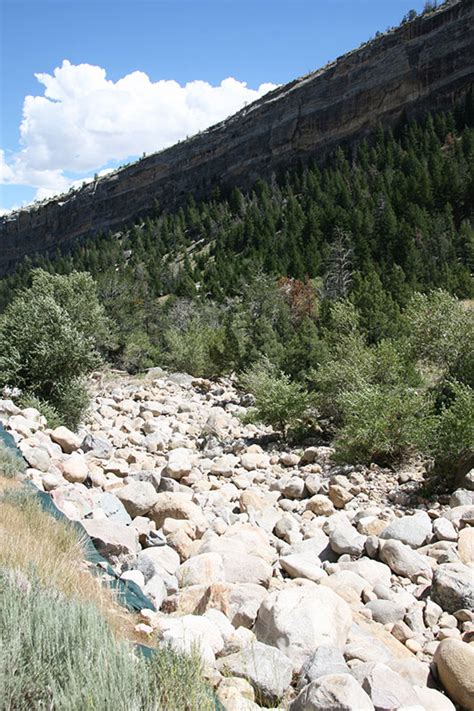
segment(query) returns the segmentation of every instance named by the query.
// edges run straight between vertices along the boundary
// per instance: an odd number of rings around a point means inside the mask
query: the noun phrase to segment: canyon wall
[[[267,177],[275,172],[311,158],[318,161],[342,141],[351,142],[369,134],[377,123],[392,125],[403,115],[414,116],[429,110],[447,109],[453,106],[473,84],[474,50],[474,3],[470,0],[460,0],[449,6],[416,19],[347,54],[323,68],[275,90],[218,125],[168,149],[152,155],[70,193],[15,212],[0,218],[0,274],[9,272],[24,256],[64,249],[100,231],[116,230],[151,211],[156,199],[163,208],[171,208],[183,203],[191,193],[198,199],[207,196],[217,184],[224,188],[236,186],[246,189],[259,176]]]

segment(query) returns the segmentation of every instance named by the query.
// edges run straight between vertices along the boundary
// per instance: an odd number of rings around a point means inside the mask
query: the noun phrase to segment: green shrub
[[[336,422],[340,422],[342,415],[340,400],[342,394],[363,388],[370,378],[374,365],[374,356],[372,351],[367,345],[365,340],[360,331],[357,311],[351,303],[346,301],[340,301],[331,305],[329,317],[329,328],[326,332],[326,341],[327,347],[320,365],[317,369],[312,370],[309,377],[311,385],[315,391],[315,401],[320,412],[323,416],[333,418]]]
[[[142,331],[135,331],[127,338],[124,350],[119,360],[119,365],[130,373],[134,374],[145,370],[158,364],[160,357],[160,353],[159,348],[152,343],[150,338],[146,332]]]
[[[62,424],[61,417],[55,407],[48,402],[39,398],[31,394],[23,393],[18,402],[19,406],[24,409],[27,408],[34,408],[40,412],[46,419],[48,427],[54,429]]]
[[[19,454],[17,454],[12,450],[8,448],[0,441],[0,475],[1,475],[7,478],[14,478],[19,474],[24,472],[26,468],[25,462]]]
[[[467,385],[457,382],[450,382],[449,387],[449,394],[446,402],[442,405],[438,414],[432,416],[427,423],[425,429],[419,432],[418,444],[423,453],[433,458],[436,470],[449,476],[454,475],[461,459],[468,453],[474,451],[474,390]]]
[[[444,291],[439,290],[426,294],[414,294],[403,314],[402,321],[411,358],[415,360],[419,360],[437,368],[441,377],[449,377],[459,379],[474,388],[474,311],[468,309],[458,299]]]
[[[100,362],[99,348],[106,343],[109,324],[98,301],[94,282],[87,273],[73,273],[68,276],[51,275],[39,269],[32,272],[32,286],[20,292],[9,305],[0,319],[0,385],[13,385],[51,404],[69,426],[75,426],[79,419],[86,400],[86,393],[81,378],[91,372]]]
[[[371,461],[386,463],[397,460],[413,451],[430,410],[430,404],[426,397],[412,388],[404,386],[392,388],[370,384],[357,391],[347,392],[340,400],[343,416],[343,424],[335,440],[336,458],[340,461],[346,461],[367,463]]]
[[[165,360],[170,368],[188,373],[197,377],[210,377],[220,374],[222,365],[220,361],[224,351],[224,329],[210,327],[197,318],[189,321],[184,328],[171,328],[166,331],[165,338],[168,349]]]
[[[118,641],[104,619],[93,604],[81,603],[64,597],[52,590],[46,589],[18,574],[0,570],[0,686],[1,690],[0,711],[39,711],[47,708],[56,711],[113,711],[117,709],[121,711],[208,711],[215,708],[210,690],[202,677],[201,663],[196,656],[186,656],[165,648],[159,650],[150,660],[134,655],[128,642]]]
[[[244,419],[247,422],[263,423],[281,431],[285,436],[289,429],[293,429],[298,426],[308,412],[310,404],[310,397],[301,384],[291,381],[289,376],[275,368],[268,360],[263,359],[242,375],[240,381],[242,386],[255,397],[255,404],[248,412]]]

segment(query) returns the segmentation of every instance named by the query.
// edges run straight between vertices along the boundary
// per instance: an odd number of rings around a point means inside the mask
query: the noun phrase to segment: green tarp
[[[49,494],[38,489],[30,482],[26,482],[31,494],[37,498],[43,510],[58,519],[68,523],[79,531],[83,545],[85,558],[91,565],[91,571],[102,577],[105,583],[116,592],[119,603],[132,611],[138,611],[145,608],[155,610],[153,603],[146,597],[138,586],[131,581],[120,580],[118,576],[105,558],[100,555],[83,526],[78,522],[71,521],[57,508]],[[13,438],[0,423],[0,439],[7,448],[12,451],[20,458],[23,458]]]

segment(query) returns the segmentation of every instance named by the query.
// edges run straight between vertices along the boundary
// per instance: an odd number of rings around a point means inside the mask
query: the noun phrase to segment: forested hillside
[[[221,300],[241,292],[241,282],[261,269],[270,275],[319,280],[329,296],[347,295],[364,311],[366,298],[383,303],[382,314],[395,313],[397,305],[403,305],[413,291],[441,287],[465,299],[474,293],[470,275],[474,262],[474,234],[471,221],[474,203],[474,110],[472,91],[464,109],[452,114],[429,116],[422,124],[412,122],[401,127],[395,134],[379,129],[371,147],[364,141],[348,154],[341,147],[321,168],[315,167],[283,175],[269,183],[258,181],[247,196],[236,190],[229,195],[215,194],[211,201],[196,204],[191,200],[187,208],[171,214],[157,206],[157,217],[133,227],[124,234],[104,235],[74,250],[69,256],[41,257],[34,263],[48,270],[66,274],[73,269],[89,271],[100,282],[106,302],[113,306],[112,281],[120,282],[120,291],[129,290],[131,299],[143,315],[157,297],[170,294]],[[4,308],[14,288],[27,282],[31,262],[26,261],[13,276],[1,280],[1,303]],[[372,338],[383,336],[388,324],[367,324]]]

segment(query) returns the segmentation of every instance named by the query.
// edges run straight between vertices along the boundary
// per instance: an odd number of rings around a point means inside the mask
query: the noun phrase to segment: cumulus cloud
[[[46,197],[65,190],[73,184],[72,174],[82,176],[129,157],[160,150],[225,118],[276,86],[267,82],[254,89],[233,78],[226,78],[216,87],[204,81],[195,81],[182,85],[172,80],[151,81],[145,72],[135,71],[114,82],[107,78],[105,69],[88,64],[73,65],[67,59],[52,74],[36,73],[36,78],[43,87],[43,95],[25,97],[20,132],[20,150],[6,160],[4,153],[0,152],[0,180],[4,183],[29,185],[38,189],[37,197]]]

